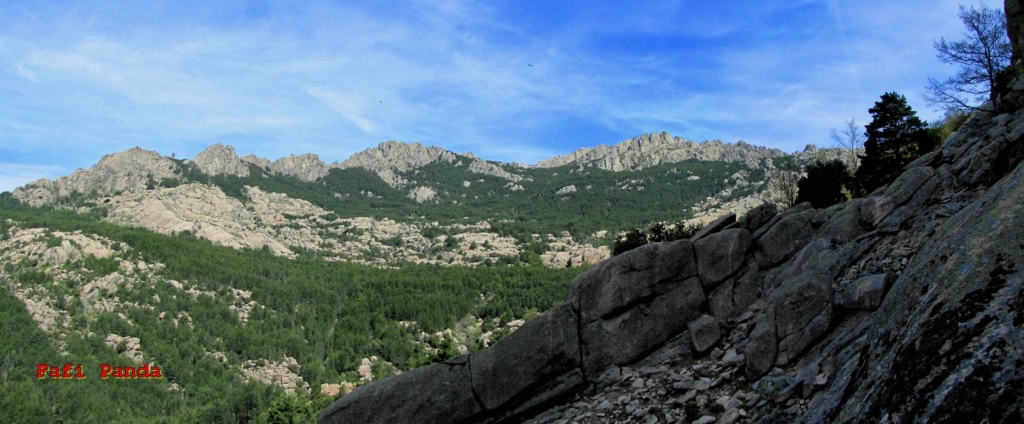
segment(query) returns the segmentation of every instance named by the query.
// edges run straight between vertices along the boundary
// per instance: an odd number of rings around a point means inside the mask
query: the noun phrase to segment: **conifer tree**
[[[881,98],[869,111],[874,119],[866,126],[865,154],[861,157],[862,163],[855,176],[859,196],[864,196],[878,188],[893,181],[902,171],[903,167],[918,157],[938,147],[940,141],[935,135],[928,131],[927,124],[920,119],[909,105],[905,97],[895,92],[886,92]]]

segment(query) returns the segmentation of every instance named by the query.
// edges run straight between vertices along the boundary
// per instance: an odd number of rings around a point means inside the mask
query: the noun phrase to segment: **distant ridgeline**
[[[342,163],[323,164],[316,155],[291,156],[272,161],[250,155],[239,157],[231,146],[213,145],[191,160],[174,159],[137,148],[103,157],[96,166],[52,181],[42,179],[15,190],[13,197],[29,205],[67,207],[82,211],[100,207],[110,222],[143,227],[162,233],[188,232],[230,247],[267,248],[276,254],[292,257],[302,254],[382,265],[404,262],[462,265],[533,263],[561,266],[595,262],[608,257],[607,247],[618,232],[659,222],[680,222],[710,209],[739,213],[762,202],[779,160],[804,164],[821,157],[842,157],[838,149],[809,149],[791,156],[775,149],[714,141],[695,143],[664,133],[636,137],[614,146],[601,146],[546,160],[533,167],[489,161],[415,143],[387,142],[357,154]]]

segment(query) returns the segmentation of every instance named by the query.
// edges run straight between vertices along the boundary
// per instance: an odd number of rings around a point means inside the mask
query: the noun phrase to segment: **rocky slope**
[[[280,193],[268,193],[257,187],[248,187],[245,192],[246,202],[227,196],[218,187],[192,183],[170,188],[128,192],[104,198],[100,201],[108,210],[107,220],[117,224],[145,228],[161,234],[174,234],[184,232],[233,248],[266,249],[279,256],[295,257],[297,249],[316,252],[327,260],[340,260],[379,266],[388,266],[403,262],[475,267],[490,258],[517,257],[523,248],[516,240],[496,234],[488,223],[482,222],[470,225],[430,223],[406,224],[387,219],[361,218],[347,219],[332,217],[330,213],[306,201],[292,198]],[[562,267],[569,263],[579,265],[598,262],[610,256],[609,248],[580,242],[565,235],[552,239],[551,250],[540,258],[550,266]],[[433,237],[423,236],[425,228],[436,229],[446,234]]]
[[[737,162],[743,162],[754,168],[765,158],[785,155],[781,150],[754,146],[741,141],[734,144],[723,143],[719,140],[696,143],[665,132],[654,134],[644,134],[612,146],[602,145],[597,147],[580,149],[567,155],[559,156],[538,162],[536,167],[554,167],[572,164],[614,171],[620,171],[632,169],[640,169],[664,163],[673,163],[691,159]]]
[[[179,168],[174,161],[155,152],[136,147],[122,152],[105,155],[97,164],[88,170],[78,169],[70,175],[51,180],[41,179],[15,190],[14,196],[24,202],[34,206],[49,204],[73,195],[87,196],[91,193],[105,194],[128,190],[141,190],[152,184],[165,178],[175,178]]]
[[[242,177],[249,176],[250,173],[248,163],[239,158],[236,153],[234,147],[223,145],[218,143],[210,146],[208,148],[196,155],[193,161],[198,168],[204,173],[208,175],[233,175]]]
[[[371,171],[417,206],[474,208],[473,204],[493,204],[538,203],[538,196],[558,199],[560,204],[578,202],[607,204],[632,201],[613,191],[642,191],[647,188],[707,184],[695,175],[673,177],[691,173],[690,168],[674,168],[662,175],[655,172],[612,180],[606,174],[600,185],[592,185],[581,159],[615,171],[628,171],[688,159],[749,163],[766,169],[757,171],[771,179],[780,173],[765,158],[782,152],[740,143],[705,142],[698,145],[664,133],[641,136],[612,148],[601,147],[576,156],[580,169],[545,173],[538,171],[562,162],[557,158],[540,163],[540,168],[486,161],[470,154],[460,155],[440,148],[390,141],[356,154],[341,164],[326,165],[314,154],[293,155],[272,161],[250,155],[239,157],[234,147],[215,143],[190,160],[177,160],[137,148],[106,156],[95,166],[52,181],[40,180],[15,190],[14,197],[35,207],[49,204],[81,210],[99,206],[108,209],[106,219],[123,225],[140,226],[163,234],[185,232],[234,248],[268,248],[277,255],[295,257],[295,251],[315,252],[330,259],[386,265],[401,261],[455,265],[472,265],[518,257],[534,243],[548,243],[550,248],[537,252],[541,262],[550,266],[580,265],[600,261],[609,256],[604,240],[577,234],[577,241],[552,231],[513,243],[492,228],[479,227],[478,222],[505,218],[507,209],[496,209],[490,216],[445,221],[401,212],[376,218],[345,213],[346,204],[327,211],[295,196],[294,190],[312,190],[276,179],[265,192],[258,187],[275,175],[293,176],[304,182],[321,182],[332,168],[361,168]],[[697,204],[683,205],[695,215],[692,222],[705,223],[722,213],[743,213],[770,197],[764,193],[766,185],[748,168],[724,173],[724,187]],[[373,189],[338,188],[337,178],[323,195],[345,200],[355,196],[373,202],[384,198],[380,184],[360,183]],[[808,149],[791,156],[800,164],[839,153],[836,149]],[[571,178],[589,183],[552,186],[545,178]],[[432,227],[444,230],[444,237],[424,237],[419,233]],[[751,192],[744,197],[733,194],[737,189]],[[618,229],[600,227],[586,232]],[[595,201],[596,193],[608,193]]]
[[[729,215],[712,223],[692,239],[648,245],[610,259],[576,277],[562,305],[541,315],[488,349],[361,387],[321,412],[320,422],[516,422],[532,416],[538,422],[872,422],[1019,422],[1024,420],[1024,307],[1024,229],[1024,111],[1024,80],[1019,80],[1001,101],[1015,106],[1010,112],[979,112],[939,149],[911,163],[896,181],[868,196],[821,210],[803,204],[779,213],[772,204],[755,208],[741,218]]]
[[[395,141],[387,141],[374,148],[365,150],[354,155],[342,162],[338,167],[343,168],[359,167],[375,172],[386,182],[393,187],[400,187],[405,185],[406,181],[396,174],[436,162],[454,163],[457,159],[454,153],[438,147],[426,147],[418,143],[403,143]]]

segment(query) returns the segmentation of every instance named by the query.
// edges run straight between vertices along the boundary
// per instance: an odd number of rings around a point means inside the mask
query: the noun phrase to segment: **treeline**
[[[2,384],[4,393],[29,393],[4,400],[38,395],[42,406],[12,401],[3,404],[0,416],[32,418],[37,414],[52,422],[57,402],[74,399],[75,409],[103,411],[76,417],[115,418],[119,411],[135,422],[170,414],[185,422],[231,422],[270,417],[273,413],[300,414],[303,422],[312,420],[312,402],[326,402],[317,396],[291,395],[259,385],[241,385],[237,364],[252,359],[280,360],[289,355],[302,364],[299,374],[317,391],[319,384],[355,380],[354,371],[363,357],[377,356],[405,370],[439,359],[416,345],[418,330],[433,332],[452,327],[460,318],[473,314],[488,323],[503,322],[560,304],[570,281],[580,270],[552,269],[536,266],[471,268],[407,265],[395,270],[311,259],[291,260],[277,257],[264,250],[234,250],[186,235],[166,236],[139,229],[120,227],[66,211],[24,207],[5,194],[0,200],[0,223],[12,218],[21,227],[36,227],[69,232],[79,230],[131,246],[125,259],[166,265],[158,277],[117,291],[114,295],[122,302],[155,307],[127,307],[110,312],[85,312],[79,284],[58,284],[27,262],[6,265],[5,274],[69,302],[58,305],[69,312],[71,330],[64,341],[69,358],[31,346],[50,346],[53,341],[41,333],[28,318],[24,307],[4,288],[3,324],[32,330],[8,333],[0,357],[10,356],[9,379]],[[123,363],[101,340],[110,333],[139,338],[146,359],[162,366],[164,382],[79,383],[34,381],[35,362],[83,362],[83,368],[104,361]],[[90,258],[67,265],[68,270],[90,269],[94,278],[117,269],[115,260]],[[244,324],[232,307],[241,307],[250,300],[257,302]],[[171,286],[169,279],[213,295],[189,295]],[[251,291],[251,300],[236,299],[231,289]],[[227,357],[226,365],[207,355],[219,351]],[[124,409],[111,408],[111,399],[124,399]],[[417,326],[405,329],[398,321],[415,321]],[[168,389],[171,382],[179,385],[179,392]],[[65,394],[56,397],[47,390]]]

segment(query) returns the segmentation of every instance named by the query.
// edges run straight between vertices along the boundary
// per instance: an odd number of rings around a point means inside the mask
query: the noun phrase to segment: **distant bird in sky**
[[[533,67],[533,65],[528,63],[527,65],[531,67]]]

